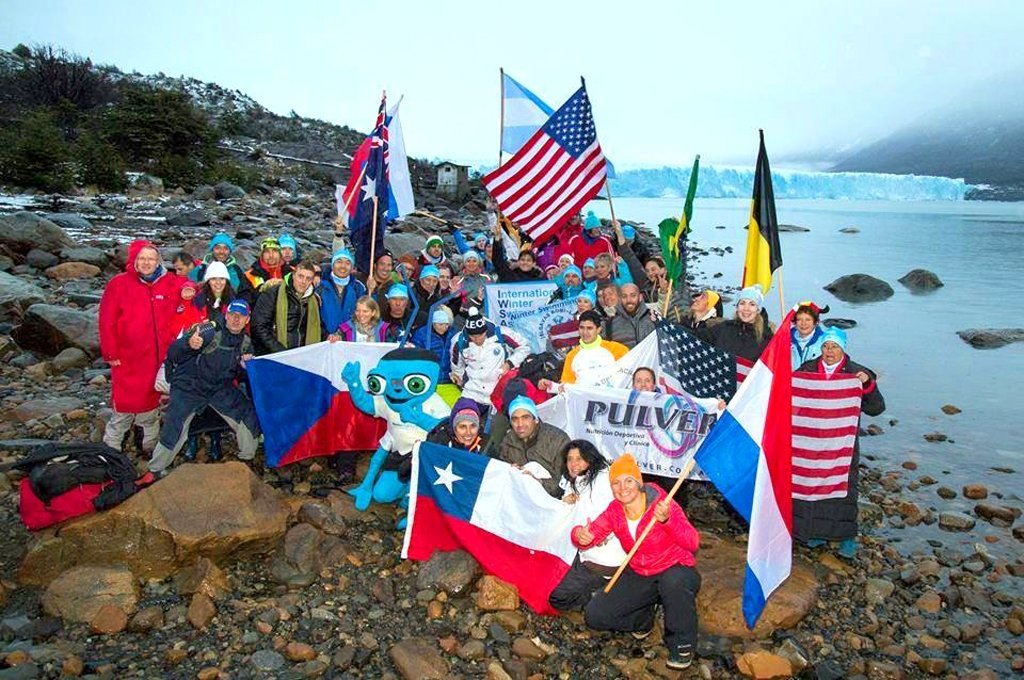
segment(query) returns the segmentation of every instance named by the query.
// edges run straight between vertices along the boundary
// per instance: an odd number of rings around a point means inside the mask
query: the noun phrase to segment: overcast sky
[[[393,98],[403,94],[402,118],[409,155],[477,163],[496,162],[499,133],[499,66],[556,108],[586,78],[602,148],[620,167],[690,165],[694,152],[710,163],[754,164],[758,127],[765,127],[768,149],[773,158],[871,142],[991,76],[1024,69],[1024,51],[1019,48],[1024,1],[965,2],[862,0],[855,2],[631,2],[614,3],[519,0],[512,2],[310,2],[179,0],[161,2],[108,0],[0,0],[0,47],[10,50],[17,44],[53,44],[129,71],[191,76],[242,91],[277,113],[292,111],[365,130],[371,128],[382,88]]]

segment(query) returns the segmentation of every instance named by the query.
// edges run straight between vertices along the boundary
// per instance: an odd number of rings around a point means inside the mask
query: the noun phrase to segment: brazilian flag
[[[685,271],[684,264],[685,252],[681,245],[691,227],[693,203],[697,187],[700,155],[696,155],[690,175],[688,189],[682,216],[679,220],[672,218],[667,218],[659,223],[659,232],[662,255],[665,262],[667,271],[666,276],[669,281],[680,281]]]
[[[764,142],[763,130],[759,130],[760,144],[755,171],[752,204],[749,222],[748,236],[742,281],[742,288],[758,283],[763,293],[767,293],[771,285],[773,272],[783,265],[780,245],[778,223],[776,213],[770,168]]]

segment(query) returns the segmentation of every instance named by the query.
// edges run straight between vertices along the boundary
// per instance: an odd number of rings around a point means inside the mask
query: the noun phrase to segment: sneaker
[[[670,650],[668,658],[666,662],[666,666],[671,669],[678,670],[688,669],[692,665],[693,659],[693,654],[692,647],[688,645],[682,645]]]

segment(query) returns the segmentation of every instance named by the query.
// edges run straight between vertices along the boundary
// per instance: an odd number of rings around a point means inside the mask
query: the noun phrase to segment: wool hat
[[[211,238],[208,248],[208,251],[212,252],[213,248],[218,245],[224,245],[228,247],[229,251],[234,251],[234,245],[230,236],[225,232],[219,232]]]
[[[721,299],[721,296],[716,291],[709,289],[701,290],[693,294],[693,300],[703,295],[706,295],[708,308],[715,308]]]
[[[434,265],[427,265],[421,269],[419,275],[419,279],[421,280],[429,277],[433,277],[440,280],[440,273],[438,267]]]
[[[596,268],[596,266],[593,258],[587,258],[584,263],[583,268],[585,269],[589,267],[590,268]]]
[[[539,420],[539,418],[535,402],[527,396],[520,395],[513,399],[509,405],[508,412],[510,416],[518,410],[525,410],[534,417],[534,419]]]
[[[601,226],[601,220],[597,217],[593,211],[588,211],[587,215],[584,221],[584,229],[588,230],[595,229],[599,229]]]
[[[281,248],[289,248],[296,252],[297,249],[297,244],[295,240],[291,235],[287,234],[283,234],[278,237],[278,242]]]
[[[577,301],[582,298],[589,300],[591,304],[596,306],[597,302],[597,297],[593,290],[586,288],[582,291],[581,291],[577,297]]]
[[[553,270],[558,270],[559,268],[557,264],[548,264],[548,265],[544,267],[544,270],[545,274]]]
[[[479,408],[475,402],[471,399],[462,397],[457,400],[452,409],[450,419],[452,430],[461,422],[472,422],[479,426],[480,420]]]
[[[479,262],[482,261],[482,256],[476,251],[471,249],[467,251],[467,252],[463,254],[463,260],[473,259]]]
[[[487,328],[487,322],[485,318],[477,307],[471,307],[468,311],[467,319],[464,328],[467,335],[477,335],[486,332]]]
[[[237,313],[246,316],[250,316],[250,309],[248,303],[243,299],[237,298],[228,305],[225,313]]]
[[[644,485],[641,471],[635,459],[631,453],[624,453],[611,464],[609,474],[609,479],[612,484],[619,478],[624,477],[634,479],[640,486]]]
[[[443,240],[440,236],[436,235],[432,235],[427,237],[425,244],[425,248],[430,248],[433,243],[443,246]]]
[[[489,240],[488,235],[483,232],[479,232],[474,235],[473,240],[474,244],[478,243],[482,241],[486,244]]]
[[[736,301],[748,300],[753,301],[759,308],[763,306],[764,296],[759,285],[754,284],[741,290]]]
[[[568,264],[574,264],[574,256],[568,253],[564,253],[558,258],[558,262],[560,265],[563,261],[567,261]]]
[[[344,259],[348,260],[350,264],[354,264],[354,257],[350,250],[342,248],[334,252],[331,259],[331,263],[332,265],[339,260]]]
[[[395,283],[389,287],[385,295],[386,299],[401,298],[409,299],[409,292],[407,287],[405,284]]]
[[[219,261],[213,261],[207,265],[203,278],[204,283],[214,278],[230,279],[229,273],[225,264]]]
[[[574,264],[570,264],[572,265],[567,266],[563,272],[563,277],[568,275],[573,274],[582,279],[582,270]]]
[[[453,316],[451,311],[447,306],[441,305],[431,314],[431,324],[451,324],[453,321]]]
[[[266,250],[273,249],[280,250],[280,245],[276,238],[271,237],[267,237],[262,240],[260,245],[260,249],[261,253]]]
[[[829,327],[823,334],[821,340],[823,345],[828,342],[835,342],[845,353],[847,345],[847,333],[843,330],[837,327]]]

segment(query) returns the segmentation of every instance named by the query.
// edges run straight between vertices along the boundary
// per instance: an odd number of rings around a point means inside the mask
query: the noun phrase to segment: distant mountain
[[[962,178],[970,185],[981,185],[968,197],[1023,199],[1024,192],[1024,74],[1013,74],[991,80],[889,136],[859,149],[834,165],[830,170],[842,172],[854,171],[928,175]]]

